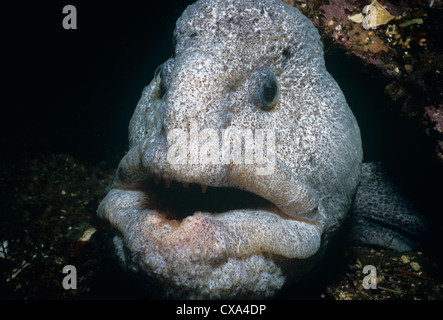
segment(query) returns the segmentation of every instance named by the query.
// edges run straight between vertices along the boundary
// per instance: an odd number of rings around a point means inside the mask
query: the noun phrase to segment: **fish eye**
[[[160,78],[159,81],[160,81],[159,86],[159,97],[163,97],[167,90],[167,88],[163,70],[164,70],[164,64],[163,64],[158,67],[157,68],[155,72],[154,77],[155,78],[159,77]]]
[[[163,97],[167,91],[168,87],[168,77],[171,71],[173,62],[173,59],[169,59],[158,67],[157,68],[155,72],[154,77],[155,78],[160,77],[159,82],[160,80],[159,87],[159,97]]]
[[[280,95],[280,89],[279,84],[273,72],[270,69],[266,68],[255,72],[254,73],[249,85],[249,97],[252,103],[258,108],[265,111],[270,111],[274,109],[279,99]]]

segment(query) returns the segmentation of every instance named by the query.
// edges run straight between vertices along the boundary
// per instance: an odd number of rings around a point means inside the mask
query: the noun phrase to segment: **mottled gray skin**
[[[398,187],[390,180],[387,172],[381,163],[364,163],[363,166],[361,181],[354,200],[350,216],[350,239],[357,240],[369,244],[381,246],[402,252],[413,250],[422,250],[424,241],[427,235],[430,231],[429,225],[425,219],[417,210],[413,203],[402,194]]]
[[[359,127],[338,85],[326,70],[318,32],[311,22],[296,9],[278,0],[202,0],[188,7],[178,21],[174,34],[176,45],[174,57],[165,62],[149,86],[145,88],[130,123],[129,131],[130,149],[119,165],[113,187],[102,202],[98,211],[100,216],[109,220],[119,232],[114,240],[120,260],[126,267],[163,281],[166,295],[193,298],[271,297],[287,282],[299,277],[317,262],[330,238],[348,215],[361,177],[363,155]],[[275,167],[272,174],[260,175],[256,173],[257,164],[214,163],[170,164],[167,151],[176,144],[172,132],[178,129],[195,134],[206,128],[222,133],[226,128],[249,129],[271,129],[275,134]],[[256,208],[241,208],[216,213],[198,211],[183,218],[172,218],[155,206],[156,187],[145,187],[160,180],[199,184],[215,188],[226,187],[249,191],[269,201],[273,205]],[[280,96],[270,111],[258,107],[253,93],[260,90],[258,78],[263,70],[274,75],[279,84]]]

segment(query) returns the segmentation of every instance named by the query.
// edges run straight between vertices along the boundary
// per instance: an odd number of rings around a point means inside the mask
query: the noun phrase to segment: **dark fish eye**
[[[277,80],[273,72],[270,69],[266,68],[255,72],[254,73],[250,82],[249,87],[249,97],[252,103],[258,108],[265,111],[270,111],[274,109],[279,99],[280,95],[280,88]]]
[[[160,65],[159,65],[155,71],[154,76],[154,78],[157,78],[161,72],[163,68],[163,64],[162,64]]]
[[[155,72],[154,77],[155,78],[159,77],[160,79],[159,92],[159,96],[160,98],[164,96],[164,95],[167,91],[168,87],[168,76],[171,70],[173,59],[170,59],[158,67],[157,68]]]

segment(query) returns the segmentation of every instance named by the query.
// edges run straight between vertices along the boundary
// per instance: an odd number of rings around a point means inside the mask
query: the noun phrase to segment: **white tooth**
[[[185,188],[189,188],[189,183],[185,182],[183,182],[183,187]]]
[[[206,193],[207,187],[209,186],[202,184],[201,183],[201,187],[202,193]]]
[[[165,179],[165,184],[166,188],[169,188],[171,184],[171,180],[169,179]]]

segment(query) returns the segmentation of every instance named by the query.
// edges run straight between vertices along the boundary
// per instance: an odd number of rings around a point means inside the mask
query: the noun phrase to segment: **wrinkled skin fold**
[[[304,274],[319,258],[323,249],[347,215],[360,179],[362,160],[360,132],[355,119],[340,89],[325,67],[322,47],[317,30],[297,9],[277,0],[241,1],[237,0],[219,1],[199,1],[187,8],[178,22],[174,34],[176,42],[175,55],[160,67],[150,85],[145,88],[130,123],[129,130],[130,148],[117,169],[113,186],[99,207],[98,214],[111,222],[118,232],[115,243],[120,260],[127,267],[163,281],[166,295],[196,298],[270,297],[286,283]],[[237,130],[232,139],[239,139],[240,151],[229,161],[201,162],[222,147],[224,134],[231,129]],[[256,170],[264,165],[256,161],[263,140],[259,130],[267,130],[267,142],[268,172]],[[184,151],[182,161],[170,162],[171,149]],[[248,162],[248,133],[254,141],[254,159]],[[198,162],[192,156],[204,154]]]

